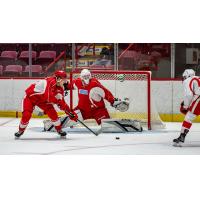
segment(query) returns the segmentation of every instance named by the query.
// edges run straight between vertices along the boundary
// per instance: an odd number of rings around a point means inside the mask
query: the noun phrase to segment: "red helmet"
[[[57,70],[56,72],[55,70],[55,74],[54,72],[55,77],[59,77],[63,79],[67,78],[67,75],[65,71],[61,70]]]

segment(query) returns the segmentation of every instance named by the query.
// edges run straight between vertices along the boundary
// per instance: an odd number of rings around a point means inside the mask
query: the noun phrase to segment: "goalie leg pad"
[[[143,130],[143,129],[140,122],[136,120],[126,119],[106,119],[102,120],[102,132],[133,132],[142,132]]]
[[[60,121],[61,121],[62,128],[65,128],[76,125],[78,122],[76,122],[72,120],[70,120],[70,118],[68,116],[64,115],[60,117]],[[48,119],[43,121],[44,127],[44,131],[47,131],[53,124],[51,120]],[[80,111],[78,110],[74,111],[77,113],[79,121],[80,120],[82,120],[83,119]],[[50,130],[54,132],[55,131],[56,131],[54,127]]]

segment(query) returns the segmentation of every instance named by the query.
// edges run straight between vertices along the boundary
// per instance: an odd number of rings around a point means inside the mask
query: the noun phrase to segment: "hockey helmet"
[[[91,74],[89,70],[87,69],[83,69],[81,72],[80,77],[82,81],[84,81],[85,84],[88,84],[90,79],[91,79]]]
[[[195,71],[192,69],[186,69],[183,73],[182,78],[183,76],[183,80],[187,79],[187,78],[195,76]]]
[[[67,77],[67,75],[65,71],[61,70],[57,70],[57,72],[56,70],[54,74],[56,78],[66,79]]]

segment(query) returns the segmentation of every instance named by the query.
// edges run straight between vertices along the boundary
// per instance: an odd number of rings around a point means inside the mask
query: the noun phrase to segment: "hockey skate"
[[[61,130],[58,132],[57,132],[61,138],[66,138],[67,133],[65,131]]]
[[[183,142],[184,144],[185,138],[186,136],[189,131],[190,130],[185,129],[184,133],[181,133],[179,137],[173,140],[173,146],[180,147],[182,147]]]
[[[21,132],[19,131],[14,134],[15,135],[15,139],[19,139],[21,136],[21,134],[22,136],[24,132]]]

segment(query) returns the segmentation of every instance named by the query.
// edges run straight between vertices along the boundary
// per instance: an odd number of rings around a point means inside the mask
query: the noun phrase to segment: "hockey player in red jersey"
[[[67,115],[69,115],[70,119],[77,121],[77,114],[73,111],[70,110],[69,106],[65,103],[64,98],[64,94],[63,83],[65,82],[66,76],[66,72],[62,71],[63,70],[59,70],[57,71],[56,71],[53,77],[49,77],[43,80],[41,80],[35,83],[30,85],[25,91],[26,94],[23,100],[22,106],[23,108],[22,117],[19,125],[19,129],[17,133],[15,133],[15,137],[18,138],[23,134],[28,124],[33,112],[35,106],[37,106],[44,111],[44,113],[48,115],[48,116],[51,120],[57,132],[60,136],[66,136],[66,132],[62,131],[61,126],[60,120],[56,111],[53,105],[56,104],[61,110],[65,111]]]
[[[184,143],[186,135],[187,135],[192,125],[192,121],[199,115],[200,115],[200,78],[196,76],[195,77],[195,73],[193,69],[186,69],[183,74],[183,81],[184,95],[184,99],[180,106],[180,112],[184,114],[185,116],[184,120],[182,124],[181,132],[179,137],[173,140],[175,146],[181,146],[182,143]]]
[[[96,78],[92,78],[91,75],[90,71],[87,69],[83,69],[81,72],[80,76],[81,77],[74,80],[68,85],[68,89],[72,88],[73,89],[77,89],[78,91],[78,104],[74,110],[80,110],[81,113],[84,120],[87,119],[95,119],[98,125],[100,125],[102,119],[106,119],[110,118],[110,116],[105,105],[104,99],[108,101],[111,105],[114,105],[115,99],[111,92],[102,85]]]

